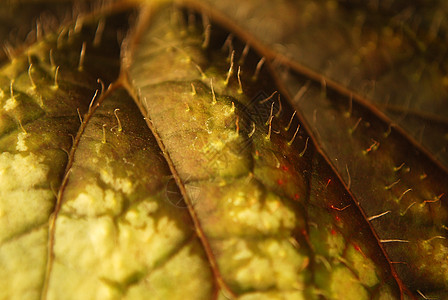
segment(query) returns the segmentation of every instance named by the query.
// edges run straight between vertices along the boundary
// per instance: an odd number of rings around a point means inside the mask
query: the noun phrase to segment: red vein
[[[155,127],[149,117],[142,103],[137,95],[136,91],[130,82],[128,77],[127,70],[133,59],[133,50],[143,34],[144,30],[149,27],[154,13],[158,7],[157,5],[147,5],[142,10],[137,25],[131,34],[129,40],[126,42],[128,49],[123,57],[126,57],[126,60],[122,62],[122,70],[121,77],[123,86],[134,99],[141,112],[145,117],[146,123],[153,134],[164,157],[187,206],[191,218],[197,235],[201,243],[207,258],[217,286],[220,288],[215,290],[214,298],[219,298],[219,289],[228,298],[233,300],[236,296],[230,288],[226,284],[221,274],[215,257],[213,251],[205,234],[199,219],[194,209],[193,204],[187,192],[184,184],[169,154],[166,149],[164,144]]]
[[[345,181],[334,164],[325,152],[322,147],[307,121],[300,111],[297,111],[297,116],[300,122],[305,129],[317,151],[328,165],[336,177],[340,182],[346,191],[360,213],[365,220],[368,220],[369,218],[361,207],[359,202],[351,190],[349,185]],[[380,237],[374,229],[371,223],[367,221],[368,226],[389,266],[391,273],[397,284],[400,291],[400,299],[404,299],[404,293],[410,294],[410,293],[398,275],[384,247],[382,246]],[[283,84],[276,75],[276,73],[273,69],[269,62],[268,66],[270,69],[277,86],[278,86],[281,94],[285,95],[288,101],[291,101],[291,95],[287,91]]]

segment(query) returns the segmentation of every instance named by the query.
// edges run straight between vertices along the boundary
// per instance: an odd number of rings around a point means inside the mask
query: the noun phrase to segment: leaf
[[[166,13],[152,17],[150,29],[136,39],[140,41],[135,47],[134,53],[127,53],[135,62],[129,64],[129,76],[139,98],[138,102],[152,129],[178,182],[204,248],[220,290],[226,295],[260,298],[280,297],[313,298],[320,294],[332,298],[363,298],[395,293],[396,286],[388,270],[383,274],[380,268],[388,269],[379,245],[375,244],[367,223],[354,205],[320,155],[316,153],[305,132],[301,131],[294,141],[293,132],[298,125],[295,121],[291,130],[285,130],[292,112],[285,102],[279,112],[277,97],[271,99],[267,96],[274,92],[273,79],[263,70],[256,81],[252,76],[258,62],[253,52],[237,72],[236,62],[240,61],[243,45],[234,43],[229,53],[220,51],[221,46],[226,40],[226,34],[214,26],[206,52],[202,50],[204,40],[193,24],[183,26],[183,17]],[[358,233],[344,226],[345,222],[358,223]],[[330,207],[347,206],[346,214]],[[172,20],[171,25],[166,23],[167,18]],[[390,287],[380,282],[390,282]],[[350,214],[355,220],[346,219]],[[190,20],[198,16],[190,15]]]
[[[447,136],[448,128],[448,106],[446,100],[448,93],[446,70],[446,41],[448,24],[445,17],[447,9],[445,1],[437,1],[430,4],[426,2],[391,1],[387,2],[346,0],[342,1],[300,1],[296,2],[248,1],[240,5],[233,1],[209,1],[210,5],[220,11],[252,35],[251,40],[257,39],[270,48],[265,51],[267,55],[281,61],[286,59],[292,68],[318,81],[325,80],[327,85],[342,91],[349,97],[354,94],[353,99],[371,107],[370,102],[374,105],[373,111],[381,116],[385,116],[405,130],[407,135],[428,150],[434,158],[448,168]]]
[[[384,57],[398,55],[388,35],[396,33],[394,14],[408,4],[395,1],[390,7],[369,8],[355,1],[348,3],[324,2],[276,5],[255,10],[252,2],[212,9],[202,2],[188,2],[179,6],[153,2],[140,6],[124,2],[102,7],[89,17],[81,15],[73,22],[46,36],[1,68],[0,169],[0,298],[87,299],[143,298],[160,299],[381,299],[443,297],[446,293],[446,170],[442,155],[434,155],[444,124],[419,109],[399,127],[388,118],[404,108],[368,104],[380,98],[359,89],[359,85],[347,80],[340,66],[353,66],[349,59],[357,47],[346,52],[335,36],[344,35],[350,22],[366,22],[359,44],[368,43],[378,28],[382,28],[380,44],[373,56],[366,55],[360,77],[392,73],[396,62],[379,70],[370,68]],[[435,35],[409,29],[402,45],[424,62],[429,59],[422,45],[443,55],[444,19]],[[415,116],[427,118],[429,126],[440,128],[419,144],[407,131]],[[319,66],[327,50],[338,55],[333,73]],[[305,51],[318,73],[303,66],[297,51]],[[311,38],[313,32],[335,43],[316,47]],[[140,15],[122,43],[131,13]],[[421,17],[426,21],[432,8],[423,6]],[[383,20],[391,20],[391,29],[381,27]],[[257,18],[245,19],[247,10],[251,10]],[[439,70],[433,68],[436,79],[443,83]],[[263,18],[266,13],[284,18]],[[397,96],[408,91],[400,87]],[[438,93],[424,88],[425,93]],[[280,52],[293,55],[285,58]]]
[[[63,28],[59,35],[51,35],[44,41],[33,46],[2,69],[0,79],[1,103],[0,134],[1,160],[0,225],[2,229],[0,234],[1,294],[0,298],[35,298],[39,297],[45,275],[48,246],[48,232],[56,202],[61,195],[58,191],[66,168],[69,169],[70,151],[74,146],[81,116],[89,110],[89,104],[98,87],[97,76],[101,76],[107,85],[118,73],[118,63],[112,59],[118,57],[118,46],[116,42],[116,32],[122,25],[112,18],[108,21],[112,31],[103,35],[103,43],[97,47],[92,46],[92,42],[97,26],[97,22],[77,32]],[[87,48],[86,55],[80,54]]]
[[[392,61],[387,69],[381,71],[384,79],[377,79],[367,72],[373,69],[362,65],[358,68],[354,62],[344,68],[344,57],[357,59],[353,51],[358,51],[356,47],[346,49],[341,45],[344,39],[328,38],[345,32],[350,39],[355,35],[346,28],[345,20],[351,20],[349,13],[360,18],[368,18],[365,25],[380,36],[377,48],[384,55],[394,55],[388,40],[385,35],[376,29],[379,20],[384,19],[384,11],[373,16],[348,5],[335,6],[320,4],[300,4],[281,7],[276,6],[266,10],[257,5],[260,10],[245,8],[238,13],[231,12],[236,6],[227,4],[221,9],[234,19],[238,17],[240,23],[257,35],[263,32],[263,36],[257,36],[269,44],[280,41],[287,46],[280,50],[294,57],[296,61],[309,63],[329,78],[313,72],[294,62],[283,63],[293,70],[293,74],[280,64],[278,69],[294,105],[305,125],[313,134],[323,153],[327,157],[349,189],[353,192],[362,209],[371,220],[372,225],[380,240],[385,241],[384,247],[396,270],[406,285],[418,291],[445,290],[444,262],[444,257],[437,261],[438,253],[443,253],[446,248],[445,237],[446,209],[441,199],[446,195],[446,183],[448,179],[445,166],[438,164],[434,157],[423,149],[415,149],[415,142],[399,127],[387,120],[381,112],[351,91],[331,80],[344,81],[349,72],[341,70],[356,67],[355,81],[347,82],[348,86],[359,92],[358,78],[374,78],[377,89],[384,93],[392,91],[387,85],[397,84],[399,73],[393,68],[399,63]],[[443,75],[438,74],[433,84],[437,89],[428,88],[424,85],[418,85],[422,88],[417,94],[411,89],[404,91],[396,101],[405,98],[407,92],[412,93],[417,107],[430,95],[444,92]],[[426,141],[437,143],[442,148],[446,130],[438,118],[429,118],[431,129],[423,144],[427,147]],[[292,16],[303,15],[301,27],[308,29],[295,34],[285,35],[268,34],[258,26],[266,26],[276,29],[275,24],[288,31],[301,23],[294,23]],[[426,104],[421,116],[430,108],[442,113],[443,100],[436,100],[436,96],[430,96],[434,101]],[[411,113],[402,126],[412,134],[417,132],[407,125],[421,126],[421,122],[416,122],[415,116]],[[432,60],[428,52],[419,53],[408,39],[406,48],[418,53],[418,59]],[[244,12],[254,11],[257,16],[252,23],[247,22]],[[412,64],[416,59],[409,57],[407,65],[403,57],[399,57],[404,67],[417,68]],[[333,51],[333,55],[316,55],[314,50],[307,50],[307,46],[322,51]],[[315,32],[329,37],[316,40],[310,32]],[[327,69],[322,62],[324,57],[332,57]],[[374,100],[378,95],[361,92]],[[307,14],[323,16],[307,20]],[[410,78],[403,78],[407,86],[412,86]],[[437,43],[439,37],[435,36],[430,46]],[[440,149],[432,148],[433,153],[441,154]],[[377,60],[367,57],[365,63],[370,60],[378,64]],[[272,19],[277,15],[286,16],[279,19]],[[326,47],[317,45],[330,42]],[[274,55],[265,50],[266,56]],[[370,42],[362,34],[360,38]],[[295,13],[286,13],[286,8]],[[443,156],[436,156],[443,162]],[[368,35],[370,30],[363,29]],[[300,48],[293,47],[300,44]]]
[[[57,299],[68,293],[71,298],[113,298],[120,297],[141,298],[152,289],[155,299],[168,299],[179,298],[187,293],[195,294],[198,299],[209,297],[211,286],[206,285],[210,273],[186,211],[177,209],[167,198],[165,189],[169,180],[169,170],[157,150],[157,145],[132,101],[124,90],[114,90],[102,102],[92,115],[79,141],[61,201],[53,231],[53,257],[49,262],[51,272],[47,276],[47,291],[49,299]]]

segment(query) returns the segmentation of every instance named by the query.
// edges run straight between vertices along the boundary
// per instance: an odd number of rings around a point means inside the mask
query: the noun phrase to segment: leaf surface
[[[447,61],[447,31],[448,25],[446,16],[448,9],[445,1],[425,2],[388,1],[383,3],[375,1],[246,1],[242,4],[231,1],[210,1],[208,9],[214,14],[219,15],[216,11],[223,13],[228,22],[233,22],[246,31],[250,39],[259,41],[268,47],[266,54],[280,61],[285,61],[294,69],[309,76],[318,81],[326,80],[327,85],[336,87],[348,95],[357,94],[362,104],[373,104],[373,110],[402,127],[408,136],[431,153],[431,157],[448,167],[447,133],[448,129],[448,105],[446,100],[448,96]]]
[[[80,140],[69,173],[55,224],[54,237],[54,255],[51,262],[52,268],[47,280],[48,288],[48,299],[59,299],[67,293],[71,299],[85,298],[90,299],[139,299],[150,293],[153,299],[178,299],[184,297],[193,297],[199,299],[210,299],[213,282],[209,278],[211,274],[186,211],[175,206],[165,191],[170,179],[169,169],[160,154],[156,143],[130,96],[123,90],[114,90],[100,105],[91,116]]]
[[[402,280],[417,293],[422,292],[427,295],[440,296],[446,294],[444,261],[446,245],[446,211],[447,175],[444,160],[446,127],[443,114],[446,97],[443,64],[436,66],[432,63],[436,52],[443,63],[445,32],[443,19],[438,30],[419,30],[420,40],[410,39],[411,32],[400,33],[393,15],[395,10],[409,9],[405,3],[372,11],[360,3],[312,2],[278,4],[269,3],[271,9],[251,3],[238,7],[227,2],[217,4],[227,16],[221,19],[227,24],[231,18],[271,48],[263,50],[256,39],[251,43],[273,58],[282,85],[286,86],[293,105],[318,144],[320,152],[324,154],[345,184],[353,193],[378,236],[381,243]],[[414,5],[425,11],[419,16],[425,26],[436,12],[420,3]],[[375,89],[361,90],[367,80],[375,84]],[[291,56],[290,60],[277,56],[276,52]],[[368,100],[385,102],[372,107]],[[391,123],[384,113],[400,124]],[[417,70],[423,71],[426,75],[416,76]],[[423,43],[424,52],[415,42]],[[248,12],[258,17],[249,19]],[[407,22],[400,20],[402,27],[407,26]],[[426,135],[421,129],[431,128]],[[285,34],[273,34],[277,30]],[[238,32],[245,37],[245,31]]]
[[[329,298],[366,299],[370,297],[396,296],[399,291],[388,263],[361,213],[310,141],[306,132],[302,131],[293,139],[294,131],[299,125],[296,118],[289,130],[285,130],[293,111],[283,102],[281,112],[277,97],[267,97],[275,91],[274,81],[267,71],[261,71],[258,79],[252,78],[258,62],[256,53],[250,53],[243,65],[240,54],[244,44],[236,41],[222,52],[221,47],[226,40],[226,34],[214,25],[209,41],[204,44],[203,32],[196,24],[197,15],[184,16],[180,12],[168,10],[151,18],[149,29],[136,38],[131,62],[127,61],[131,83],[135,87],[139,105],[159,143],[181,190],[212,269],[220,292],[229,297],[239,296],[243,299],[284,297],[294,299],[310,299],[322,295]],[[390,278],[384,281],[379,278]]]
[[[73,28],[62,28],[59,35],[51,35],[31,47],[23,54],[16,57],[1,69],[0,83],[1,87],[0,134],[1,160],[0,225],[2,229],[0,235],[0,270],[1,298],[22,298],[34,299],[39,298],[44,281],[47,261],[47,254],[51,247],[49,227],[56,205],[60,186],[70,159],[70,153],[73,148],[80,123],[81,116],[89,110],[89,104],[99,85],[96,80],[101,77],[105,84],[118,75],[118,46],[116,42],[116,30],[123,26],[116,19],[110,18],[111,31],[103,35],[103,44],[94,47],[92,43],[97,26],[97,21],[77,31]],[[88,50],[80,62],[83,47]]]
[[[432,8],[423,2],[364,3],[355,0],[299,2],[216,2],[210,0],[164,5],[155,0],[139,6],[126,1],[98,10],[91,16],[81,17],[15,54],[0,70],[0,298],[35,299],[270,299],[396,299],[444,297],[447,292],[447,222],[446,97],[446,21],[434,7],[444,9],[442,1]],[[138,20],[125,39],[130,14],[134,19],[138,11]],[[18,20],[29,13],[25,8]]]

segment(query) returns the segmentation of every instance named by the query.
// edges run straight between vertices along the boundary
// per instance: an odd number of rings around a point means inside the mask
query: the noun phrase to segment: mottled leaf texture
[[[21,48],[24,43],[27,44],[34,42],[47,32],[57,29],[58,24],[60,24],[65,16],[72,13],[73,4],[66,1],[59,1],[51,4],[47,3],[26,3],[14,2],[9,5],[2,4],[0,7],[0,38],[2,43],[0,51],[0,63],[4,62],[8,56],[12,56],[17,48]]]
[[[296,119],[286,131],[293,110],[284,102],[280,110],[277,94],[269,100],[268,96],[274,92],[273,80],[265,69],[257,77],[253,78],[259,58],[252,52],[240,66],[243,45],[234,41],[230,50],[220,51],[227,34],[214,27],[208,45],[203,44],[202,27],[199,31],[195,25],[195,14],[185,17],[168,9],[151,19],[150,30],[144,32],[130,57],[130,78],[138,96],[139,104],[160,144],[183,193],[217,283],[217,292],[226,297],[239,297],[243,299],[268,299],[273,298],[306,299],[319,297],[357,299],[376,297],[396,296],[396,284],[391,276],[391,271],[368,225],[343,188],[314,147],[305,132],[300,130],[293,141],[293,134],[299,125]],[[350,205],[344,212],[330,208]],[[354,227],[344,225],[353,222]]]
[[[93,95],[101,93],[101,86],[97,81],[98,77],[102,77],[101,84],[107,84],[117,76],[119,49],[116,38],[116,31],[123,27],[123,20],[127,20],[123,15],[107,18],[110,30],[103,32],[101,44],[93,45],[98,20],[80,28],[62,28],[58,34],[53,34],[15,58],[1,69],[0,86],[1,105],[0,130],[0,170],[0,213],[0,298],[34,299],[39,298],[47,276],[47,266],[52,260],[52,220],[57,202],[61,201],[62,195],[61,182],[72,158],[71,150],[75,149],[78,138],[75,138],[80,127],[80,119],[88,111]]]
[[[448,293],[447,197],[448,193],[448,142],[447,8],[444,1],[327,1],[107,1],[23,1],[0,6],[2,45],[0,79],[0,299],[444,299]]]

